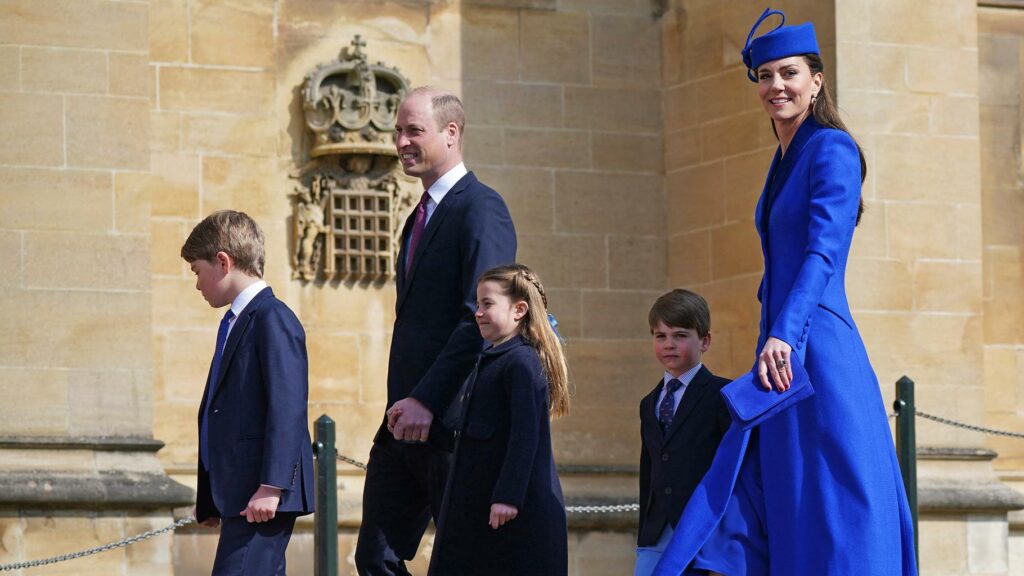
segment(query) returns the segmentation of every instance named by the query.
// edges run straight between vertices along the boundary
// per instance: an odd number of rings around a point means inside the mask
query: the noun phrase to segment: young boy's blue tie
[[[207,436],[209,408],[213,397],[218,377],[220,365],[231,321],[235,317],[230,307],[227,312],[221,320],[218,330],[215,351],[212,363],[208,391],[200,433],[200,455],[203,465],[209,467]]]
[[[668,381],[664,398],[659,405],[658,414],[658,418],[663,432],[667,431],[673,418],[675,410],[674,395],[676,391],[680,388],[682,384],[680,380],[673,378]]]

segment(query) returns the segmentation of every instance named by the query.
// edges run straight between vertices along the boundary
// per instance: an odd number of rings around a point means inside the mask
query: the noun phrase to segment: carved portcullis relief
[[[322,277],[327,280],[382,280],[393,277],[402,215],[410,209],[415,199],[399,187],[400,169],[394,142],[394,129],[398,107],[408,89],[408,81],[397,69],[378,62],[372,65],[363,49],[366,43],[357,35],[337,60],[319,65],[306,76],[302,92],[305,123],[313,135],[309,152],[311,161],[294,175],[300,182],[295,191],[293,278],[309,281]]]

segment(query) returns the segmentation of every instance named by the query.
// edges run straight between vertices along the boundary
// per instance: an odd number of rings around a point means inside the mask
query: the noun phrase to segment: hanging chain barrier
[[[969,424],[950,419],[937,416],[914,409],[915,416],[927,419],[936,422],[958,428],[981,433],[1021,439],[1024,439],[1024,433],[1020,433],[1001,430]]]
[[[185,526],[195,523],[195,518],[188,517],[179,520],[165,527],[149,531],[108,544],[72,553],[36,560],[5,564],[0,564],[0,572],[28,569],[76,559],[116,549],[147,540]],[[915,416],[953,427],[986,434],[1015,438],[1024,439],[1024,433],[1013,432],[969,424],[923,412],[915,408],[913,412]],[[628,503],[626,504],[565,506],[568,513],[585,514],[612,514],[639,511],[639,503]],[[368,467],[364,463],[336,452],[337,460],[365,471]],[[888,419],[896,418],[897,412],[888,413]]]
[[[162,528],[146,532],[105,545],[76,552],[43,559],[7,564],[0,564],[0,572],[19,570],[47,565],[80,558],[123,547],[149,539],[195,522],[195,518],[187,517]]]
[[[614,513],[630,512],[639,510],[639,503],[630,503],[628,504],[598,505],[591,505],[565,506],[567,513],[593,514]],[[336,453],[337,460],[348,464],[365,471],[367,468],[366,464],[338,453]]]

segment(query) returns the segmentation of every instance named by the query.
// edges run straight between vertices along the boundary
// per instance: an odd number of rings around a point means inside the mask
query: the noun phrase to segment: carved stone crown
[[[350,48],[343,49],[339,59],[318,66],[307,75],[303,90],[303,104],[306,122],[315,136],[310,153],[312,157],[334,154],[385,154],[396,156],[394,141],[394,130],[398,108],[408,89],[408,83],[397,68],[385,66],[381,61],[371,65],[362,49],[367,44],[357,34]]]

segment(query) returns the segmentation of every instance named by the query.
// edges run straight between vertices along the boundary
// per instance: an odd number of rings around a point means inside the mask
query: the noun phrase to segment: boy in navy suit
[[[262,278],[264,263],[263,232],[247,214],[228,210],[213,213],[195,227],[181,249],[181,255],[196,275],[196,287],[213,308],[230,307],[219,326],[213,359],[199,412],[199,463],[195,517],[202,526],[222,526],[212,575],[276,576],[285,574],[285,551],[297,516],[313,512],[312,454],[307,422],[308,366],[304,330],[292,311],[276,298]]]
[[[729,380],[714,376],[702,363],[702,356],[711,345],[709,306],[702,296],[688,290],[676,289],[658,298],[650,310],[649,318],[654,354],[666,371],[657,385],[640,403],[642,448],[640,470],[640,507],[635,576],[650,576],[670,540],[674,528],[695,488],[710,466],[721,439],[732,421],[719,391]]]

